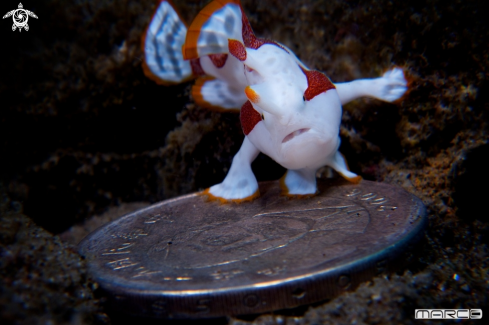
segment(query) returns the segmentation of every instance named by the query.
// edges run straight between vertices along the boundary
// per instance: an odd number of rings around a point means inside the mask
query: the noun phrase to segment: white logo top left
[[[12,30],[14,31],[18,28],[20,33],[23,27],[27,32],[29,29],[29,27],[27,23],[28,21],[28,16],[30,16],[37,19],[39,17],[32,12],[28,10],[23,9],[23,7],[22,3],[19,3],[18,8],[9,12],[3,16],[3,19],[12,16],[13,20]]]

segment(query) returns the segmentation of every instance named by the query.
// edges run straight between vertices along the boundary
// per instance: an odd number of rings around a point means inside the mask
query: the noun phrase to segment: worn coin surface
[[[92,276],[106,292],[114,308],[125,313],[150,317],[173,318],[199,318],[258,313],[306,304],[333,297],[380,273],[392,270],[399,262],[409,258],[412,246],[421,237],[426,223],[425,208],[419,199],[400,188],[385,184],[365,181],[355,185],[339,181],[318,181],[319,195],[305,199],[291,199],[281,196],[278,182],[260,183],[261,197],[252,202],[237,204],[221,204],[207,201],[203,196],[192,194],[165,201],[124,216],[92,233],[79,244],[80,253],[86,258]]]

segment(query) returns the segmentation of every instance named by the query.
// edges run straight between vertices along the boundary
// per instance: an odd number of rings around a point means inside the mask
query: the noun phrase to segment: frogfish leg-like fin
[[[317,194],[316,175],[316,169],[306,168],[294,170],[287,170],[286,174],[280,179],[280,184],[282,191],[282,195],[294,197],[311,197]]]
[[[251,168],[251,162],[256,158],[259,153],[259,151],[251,142],[246,136],[240,149],[233,159],[231,167],[223,182],[213,186],[200,193],[207,196],[213,200],[218,200],[223,203],[230,202],[240,203],[246,201],[251,201],[259,196],[258,184]]]
[[[409,91],[409,86],[410,82],[404,70],[400,67],[396,67],[384,73],[382,77],[370,79],[360,79],[349,82],[337,83],[335,84],[338,95],[342,104],[343,105],[351,101],[361,97],[370,97],[389,102],[396,102],[401,100]]]
[[[223,112],[230,111],[239,112],[240,108],[247,100],[245,93],[240,89],[234,88],[227,82],[219,79],[215,79],[211,77],[204,76],[197,79],[191,90],[192,96],[197,104],[202,107]]]
[[[236,40],[243,43],[242,29],[242,10],[239,0],[214,0],[201,10],[188,29],[184,47],[183,48],[183,55],[185,59],[194,59],[213,54],[229,53],[228,39]]]
[[[142,39],[142,48],[144,55],[143,69],[146,76],[159,84],[166,85],[171,85],[187,81],[194,78],[193,67],[198,66],[198,62],[184,61],[182,53],[182,47],[184,44],[187,31],[187,27],[180,18],[177,12],[169,1],[163,0],[159,4]]]
[[[331,167],[335,170],[343,177],[347,180],[355,184],[359,183],[362,179],[362,177],[350,171],[349,170],[348,166],[344,157],[339,151],[336,151],[336,152],[332,157],[327,163],[327,165]]]

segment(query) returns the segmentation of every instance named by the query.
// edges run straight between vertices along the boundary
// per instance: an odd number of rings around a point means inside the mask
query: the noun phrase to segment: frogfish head
[[[253,49],[247,49],[247,58],[244,63],[245,67],[245,74],[248,84],[245,90],[246,95],[257,111],[265,117],[265,122],[268,116],[270,120],[276,121],[282,125],[293,123],[293,117],[302,111],[305,105],[303,98],[303,94],[307,87],[307,79],[294,57],[286,50],[274,44],[266,44],[255,50]]]
[[[285,49],[273,44],[266,44],[257,49],[247,49],[247,58],[243,62],[248,85],[245,89],[245,93],[254,108],[262,117],[263,123],[260,129],[268,134],[266,138],[271,140],[270,150],[266,153],[280,163],[289,168],[299,166],[295,163],[288,166],[287,162],[294,161],[295,157],[301,157],[302,162],[306,156],[311,161],[317,154],[318,150],[325,152],[336,150],[338,143],[339,126],[341,119],[341,104],[334,85],[329,80],[325,75],[318,71],[310,70],[301,65],[295,56]]]

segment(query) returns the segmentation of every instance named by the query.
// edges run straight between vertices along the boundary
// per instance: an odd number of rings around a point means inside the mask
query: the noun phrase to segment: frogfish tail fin
[[[182,48],[185,42],[187,31],[187,27],[178,14],[171,3],[167,0],[162,0],[158,5],[148,26],[142,38],[142,49],[144,54],[143,69],[146,76],[159,84],[168,85],[177,84],[191,79],[195,76],[192,68],[195,64],[184,60],[182,53]]]

